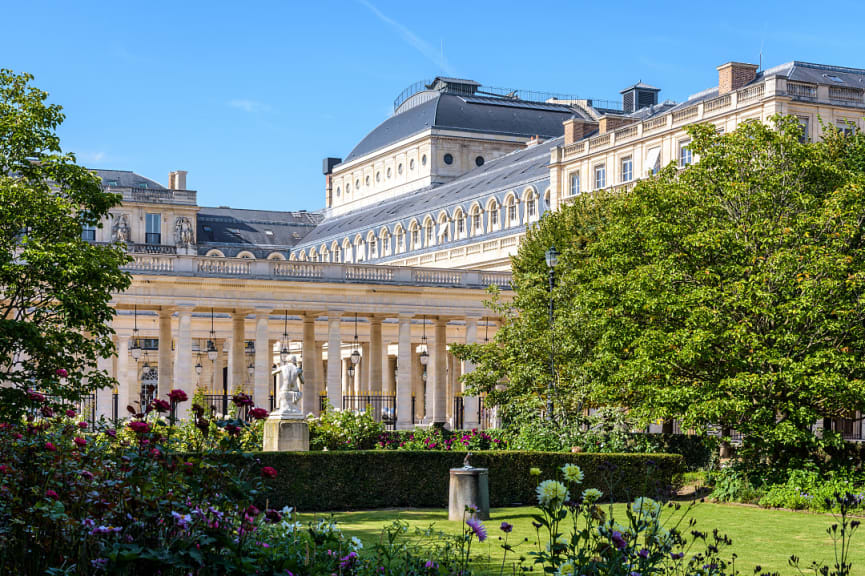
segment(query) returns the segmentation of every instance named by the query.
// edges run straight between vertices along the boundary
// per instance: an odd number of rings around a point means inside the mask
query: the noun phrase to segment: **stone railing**
[[[608,145],[611,141],[611,134],[608,133],[603,135],[597,136],[589,140],[589,149],[592,150]]]
[[[730,94],[726,94],[717,98],[705,101],[703,105],[703,110],[705,114],[728,108],[732,102],[732,98]]]
[[[694,118],[698,116],[699,112],[699,107],[696,105],[684,109],[678,110],[672,112],[672,117],[673,123],[677,123],[689,120]]]
[[[762,84],[753,85],[737,91],[737,99],[738,103],[742,103],[762,97],[765,92],[765,83],[760,83]]]
[[[460,288],[485,288],[491,284],[510,290],[511,276],[509,272],[484,272],[476,270],[429,268],[415,268],[399,266],[270,260],[259,260],[154,254],[131,254],[133,260],[123,267],[133,274],[228,278],[268,279],[275,280],[319,281],[329,283],[359,283],[405,285],[427,285]]]
[[[197,203],[197,192],[193,190],[163,190],[139,188],[106,186],[106,191],[122,194],[123,203],[133,202],[167,204],[178,204],[195,206]]]
[[[625,139],[633,137],[638,135],[638,125],[632,125],[615,131],[615,138],[617,142],[621,141]]]

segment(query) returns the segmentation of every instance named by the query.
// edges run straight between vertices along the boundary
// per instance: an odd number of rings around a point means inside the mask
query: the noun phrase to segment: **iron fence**
[[[344,395],[342,398],[342,409],[358,412],[366,412],[371,414],[376,421],[381,422],[385,424],[386,429],[391,430],[396,429],[396,396],[390,395]]]
[[[46,399],[51,403],[57,405],[63,410],[74,409],[76,412],[76,417],[89,423],[92,427],[97,420],[97,403],[96,394],[87,394],[81,396],[77,401],[73,401],[57,396],[47,396]]]

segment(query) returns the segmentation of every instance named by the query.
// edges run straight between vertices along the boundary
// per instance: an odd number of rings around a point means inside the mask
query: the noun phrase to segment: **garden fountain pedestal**
[[[263,436],[263,451],[285,452],[290,451],[309,451],[309,428],[307,422],[301,417],[289,417],[273,412],[264,422]]]
[[[464,521],[466,506],[473,506],[477,508],[477,513],[470,515],[479,520],[488,520],[490,516],[488,473],[488,468],[475,468],[468,463],[470,453],[465,458],[463,467],[450,469],[448,517],[449,521]]]

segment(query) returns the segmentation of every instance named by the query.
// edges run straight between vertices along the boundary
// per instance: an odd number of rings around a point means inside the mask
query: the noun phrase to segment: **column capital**
[[[273,310],[272,306],[264,305],[256,305],[253,310],[256,316],[263,315],[270,315]]]
[[[253,311],[248,308],[236,308],[230,312],[231,318],[241,318],[245,319]]]
[[[158,316],[161,318],[170,317],[176,311],[175,307],[171,306],[162,306],[158,311]]]
[[[415,313],[409,312],[400,312],[397,316],[397,317],[399,321],[403,321],[405,320],[410,321],[416,316]]]
[[[344,315],[345,311],[341,309],[328,309],[326,313],[328,320],[335,319],[340,319]]]
[[[484,317],[484,314],[479,312],[469,312],[464,315],[466,322],[470,321],[477,322],[481,321]]]

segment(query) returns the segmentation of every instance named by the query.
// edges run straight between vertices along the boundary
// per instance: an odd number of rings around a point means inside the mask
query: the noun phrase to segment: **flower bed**
[[[443,507],[447,505],[449,469],[462,466],[464,454],[444,451],[375,451],[284,453],[262,453],[255,455],[261,463],[278,471],[278,477],[263,491],[261,498],[276,507],[288,505],[304,511],[320,510],[370,509],[384,507]],[[471,459],[471,465],[488,468],[491,506],[506,506],[532,502],[537,485],[527,472],[533,467],[549,474],[569,463],[578,464],[585,474],[584,485],[624,499],[640,496],[656,496],[668,488],[683,465],[682,456],[659,454],[585,454],[497,451],[474,453]]]

